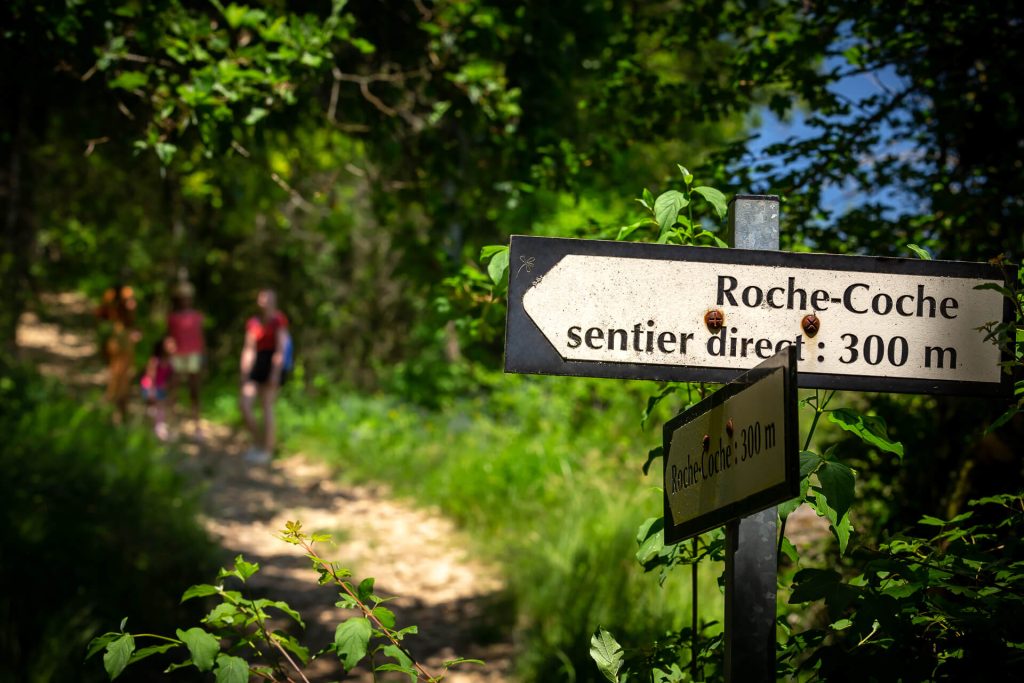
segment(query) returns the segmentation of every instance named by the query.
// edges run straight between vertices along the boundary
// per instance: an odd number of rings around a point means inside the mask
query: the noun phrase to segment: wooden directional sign
[[[670,421],[664,426],[664,494],[665,544],[675,543],[724,524],[729,520],[748,515],[799,495],[799,465],[796,402],[796,346],[789,346]]]
[[[792,344],[800,366],[801,386],[899,392],[992,395],[1010,391],[1010,379],[999,370],[1000,352],[978,327],[1010,318],[1010,303],[995,290],[975,288],[986,283],[1005,284],[1001,269],[987,264],[743,250],[514,236],[511,243],[505,370],[511,372],[666,380],[726,382]],[[723,323],[720,329],[708,328],[718,315]]]

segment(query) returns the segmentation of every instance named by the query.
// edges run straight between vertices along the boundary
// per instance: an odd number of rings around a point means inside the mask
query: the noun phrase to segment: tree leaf
[[[810,568],[801,570],[793,577],[793,590],[789,600],[789,604],[795,604],[814,601],[828,597],[840,584],[841,576],[833,570],[817,569]]]
[[[853,470],[844,464],[834,461],[825,461],[822,467],[817,470],[816,474],[821,484],[822,492],[825,496],[830,507],[835,510],[837,519],[846,515],[854,499],[855,479],[855,474]]]
[[[653,196],[649,189],[645,188],[644,187],[640,201],[644,207],[653,212],[654,197]]]
[[[650,467],[656,459],[663,456],[663,446],[659,445],[649,451],[647,458],[642,468],[643,474],[647,475]]]
[[[623,663],[623,649],[610,633],[604,629],[599,627],[591,639],[590,655],[603,675],[612,683],[620,683],[618,673]]]
[[[810,451],[801,451],[799,455],[800,469],[800,477],[803,478],[809,476],[824,460],[817,454]]]
[[[235,557],[235,570],[243,581],[248,580],[253,575],[259,571],[259,564],[247,562],[241,554]]]
[[[135,643],[132,635],[128,633],[124,633],[108,644],[103,658],[104,666],[110,680],[116,679],[128,664],[131,656],[135,649]]]
[[[239,609],[234,605],[227,602],[223,602],[212,609],[202,621],[215,627],[234,624],[239,615]]]
[[[793,543],[787,538],[783,536],[781,540],[780,548],[783,555],[784,555],[795,565],[799,563],[799,555]]]
[[[267,116],[269,112],[265,107],[253,107],[244,120],[245,125],[253,126],[254,125]]]
[[[979,290],[989,290],[998,292],[1009,298],[1014,298],[1014,293],[1008,288],[993,282],[987,282],[976,286],[972,289]]]
[[[412,659],[399,647],[393,644],[385,646],[382,650],[383,654],[396,660],[396,664],[384,664],[375,670],[389,670],[398,671],[404,673],[410,677],[410,681],[415,682],[417,678],[417,674],[414,668]]]
[[[694,176],[683,166],[677,163],[677,168],[678,168],[684,180],[684,182],[688,187],[692,183]]]
[[[723,220],[727,213],[727,200],[725,195],[717,189],[707,186],[696,186],[692,191],[699,194],[712,205],[715,211],[718,216],[719,220]]]
[[[155,654],[161,654],[180,646],[178,643],[167,643],[165,644],[150,646],[136,650],[132,655],[129,663],[134,663]]]
[[[807,476],[801,478],[800,485],[800,492],[798,496],[779,504],[778,511],[780,519],[784,519],[790,515],[805,502],[809,488],[810,482]]]
[[[347,672],[354,668],[366,655],[369,641],[372,631],[370,623],[365,617],[353,617],[338,625],[335,635],[334,646],[343,666]]]
[[[381,606],[377,606],[372,611],[373,615],[380,621],[384,628],[391,629],[395,628],[396,621],[395,614],[389,609]]]
[[[895,454],[902,460],[904,453],[902,443],[889,440],[887,433],[887,427],[883,419],[877,416],[866,416],[849,409],[841,408],[829,412],[829,420],[848,431],[854,433],[864,441],[881,449]]]
[[[842,618],[832,623],[830,626],[833,630],[840,631],[850,627],[853,623],[850,619],[846,618]]]
[[[266,599],[262,599],[256,602],[261,607],[274,607],[285,613],[294,620],[305,629],[305,625],[298,611],[293,608],[285,602]]]
[[[190,599],[197,597],[203,597],[213,595],[218,593],[217,587],[206,584],[192,585],[182,594],[181,601],[182,603]]]
[[[298,657],[304,665],[309,663],[310,657],[308,648],[300,644],[295,637],[280,630],[275,630],[272,637],[286,649]]]
[[[220,652],[220,644],[219,639],[201,628],[194,627],[185,632],[180,629],[176,631],[177,636],[187,646],[195,666],[201,671],[209,671],[213,668],[216,655]]]
[[[456,657],[456,658],[444,661],[441,665],[445,668],[450,668],[462,664],[473,664],[484,665],[485,663],[483,660],[463,657]]]
[[[416,681],[416,673],[415,669],[392,663],[386,663],[376,667],[374,670],[378,672],[385,671],[392,671],[402,673],[408,675],[411,681]]]
[[[840,555],[845,554],[853,529],[849,515],[845,515],[837,520],[831,518],[830,515],[825,515],[830,517],[831,527],[836,536],[839,545]]]
[[[827,519],[830,524],[830,529],[835,535],[839,544],[840,553],[845,554],[853,529],[851,520],[848,514],[840,516],[830,503],[824,493],[820,491],[815,491],[808,502],[818,515]]]
[[[664,519],[659,517],[647,520],[640,528],[637,539],[640,546],[635,555],[636,559],[641,565],[645,565],[650,561],[655,558],[664,546]],[[641,538],[640,533],[646,534]]]
[[[145,72],[137,71],[126,71],[119,74],[109,82],[108,87],[115,89],[134,90],[143,86],[148,82],[148,76]]]
[[[161,164],[165,167],[169,165],[178,148],[176,145],[164,142],[158,142],[153,145],[153,148]]]
[[[215,677],[216,683],[248,683],[250,677],[250,673],[248,663],[242,658],[221,653],[217,658],[217,665],[215,673]]]
[[[108,644],[122,635],[120,632],[108,632],[92,639],[89,644],[86,656],[86,659],[90,658],[102,650],[105,649]]]
[[[907,248],[911,251],[918,256],[919,259],[928,260],[932,260],[932,256],[923,248],[915,244],[906,244]]]
[[[663,237],[676,221],[679,211],[687,205],[688,201],[681,192],[674,190],[669,190],[658,196],[654,204],[654,213],[660,229],[660,233]]]
[[[795,497],[778,505],[778,513],[781,519],[784,519],[794,512],[803,503],[803,499],[800,497]]]
[[[488,265],[488,274],[495,285],[500,285],[507,280],[510,254],[508,247],[503,247],[501,250],[496,252],[492,255]]]
[[[615,239],[618,241],[624,240],[626,238],[638,229],[650,223],[650,218],[646,218],[629,225],[620,227]]]
[[[375,580],[373,577],[367,577],[360,582],[357,589],[357,596],[361,602],[366,603],[370,601],[373,591]]]
[[[653,411],[662,401],[676,393],[677,385],[673,383],[669,383],[662,388],[659,393],[648,397],[646,406],[641,416],[640,424],[642,429],[646,429],[646,425],[650,418]]]
[[[998,429],[1012,419],[1016,415],[1021,412],[1022,412],[1020,406],[1013,405],[990,425],[986,428],[985,433],[987,435]]]
[[[508,250],[508,245],[487,245],[481,248],[480,256],[480,260],[482,263],[488,261],[495,254],[503,250]]]

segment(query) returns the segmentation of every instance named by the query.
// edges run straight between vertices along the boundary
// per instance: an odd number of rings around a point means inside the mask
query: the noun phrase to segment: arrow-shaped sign
[[[640,379],[728,381],[792,344],[796,348],[802,386],[935,393],[997,394],[1009,390],[1009,378],[1000,371],[1000,351],[979,328],[1009,318],[1009,303],[997,290],[976,288],[987,283],[1004,285],[1004,273],[989,264],[757,251],[514,236],[511,243],[509,303],[505,371]]]

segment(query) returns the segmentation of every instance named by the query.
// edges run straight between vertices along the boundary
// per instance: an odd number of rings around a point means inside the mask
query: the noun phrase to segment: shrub
[[[125,614],[136,628],[164,628],[177,619],[180,588],[206,575],[214,560],[208,540],[196,520],[196,501],[185,493],[182,480],[167,462],[154,438],[142,430],[112,429],[106,412],[76,402],[31,372],[0,358],[0,432],[5,436],[0,451],[0,468],[7,483],[0,502],[0,679],[21,681],[90,680],[80,671],[87,643],[97,630],[119,621]]]

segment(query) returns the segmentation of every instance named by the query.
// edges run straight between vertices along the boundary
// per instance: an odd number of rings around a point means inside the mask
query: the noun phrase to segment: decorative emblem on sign
[[[521,271],[525,268],[528,273],[531,273],[533,268],[535,264],[535,257],[520,256],[521,265],[517,271],[517,278]]]

